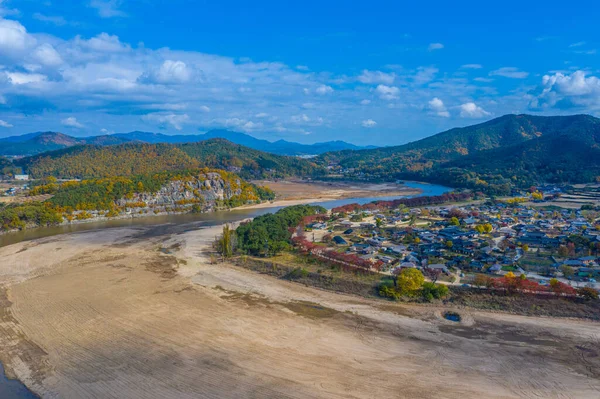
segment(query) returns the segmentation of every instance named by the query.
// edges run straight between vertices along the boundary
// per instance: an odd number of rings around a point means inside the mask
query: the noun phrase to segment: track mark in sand
[[[0,286],[0,357],[5,368],[6,375],[10,378],[17,378],[13,369],[18,368],[20,377],[22,381],[37,388],[41,387],[42,381],[47,377],[51,370],[48,360],[48,354],[38,345],[26,337],[13,314],[11,309],[12,303],[9,298],[7,288]],[[23,370],[24,366],[27,370]]]
[[[218,285],[214,289],[224,292],[224,295],[219,296],[223,299],[233,301],[242,301],[249,306],[253,306],[260,305],[270,307],[279,306],[288,309],[297,315],[313,319],[321,319],[330,318],[344,313],[322,305],[318,303],[306,301],[297,301],[283,302],[273,301],[262,295],[251,293],[244,293],[236,291],[227,290]]]
[[[172,256],[160,256],[147,261],[143,264],[146,270],[155,273],[159,274],[162,278],[166,280],[175,278],[177,275],[178,262],[176,258]]]

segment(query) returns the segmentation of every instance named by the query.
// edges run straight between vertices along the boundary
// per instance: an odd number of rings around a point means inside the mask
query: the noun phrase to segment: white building
[[[23,181],[29,180],[29,175],[25,175],[27,174],[23,175],[15,175],[15,180],[25,180]]]

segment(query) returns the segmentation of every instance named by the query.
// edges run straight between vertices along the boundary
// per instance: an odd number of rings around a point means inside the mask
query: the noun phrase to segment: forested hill
[[[354,174],[377,179],[419,179],[462,187],[478,188],[500,193],[507,191],[511,185],[526,185],[544,181],[563,182],[579,182],[590,181],[600,175],[600,119],[587,115],[559,116],[549,117],[525,115],[506,115],[484,123],[463,128],[456,128],[406,145],[369,150],[332,152],[318,157],[317,162],[323,164],[338,164],[343,169],[354,168]]]
[[[245,178],[283,177],[294,175],[318,175],[323,173],[323,168],[317,166],[313,163],[303,159],[274,155],[234,144],[222,139],[214,139],[197,143],[177,144],[158,144],[130,143],[108,147],[88,145],[78,146],[56,151],[48,152],[19,160],[17,164],[22,167],[35,178],[50,176],[61,178],[89,178],[111,176],[129,176],[173,170],[189,169],[205,167],[235,171]]]

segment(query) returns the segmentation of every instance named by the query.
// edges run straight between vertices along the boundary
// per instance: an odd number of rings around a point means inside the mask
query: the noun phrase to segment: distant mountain
[[[368,147],[361,147],[341,141],[335,141],[311,144],[309,145],[281,140],[274,142],[255,138],[247,134],[225,130],[212,130],[204,134],[198,135],[168,135],[135,131],[130,133],[120,133],[112,135],[118,137],[129,140],[150,143],[184,143],[199,142],[216,138],[222,138],[234,143],[258,150],[281,155],[317,155],[328,151],[355,150],[370,148],[376,148],[372,146]]]
[[[107,135],[81,138],[77,138],[57,132],[39,132],[18,136],[14,136],[0,139],[0,155],[33,155],[41,153],[85,144],[104,145],[108,145],[121,144],[128,141],[124,139]]]
[[[587,115],[559,116],[550,117],[526,115],[506,115],[484,123],[463,128],[456,128],[406,145],[369,150],[332,152],[322,155],[315,160],[322,164],[337,164],[345,170],[351,169],[353,174],[372,179],[418,179],[461,187],[467,187],[500,194],[508,192],[512,185],[525,186],[541,182],[589,182],[600,176],[600,119]]]
[[[307,160],[294,157],[282,156],[264,152],[235,144],[223,139],[212,139],[194,143],[168,144],[159,143],[153,144],[134,142],[111,146],[79,145],[20,159],[14,162],[34,177],[53,176],[63,178],[91,178],[117,176],[128,176],[207,167],[233,171],[247,178],[280,178],[288,176],[310,176],[324,174],[324,169]]]
[[[258,139],[243,133],[224,130],[212,130],[205,134],[197,135],[168,135],[164,134],[138,131],[108,135],[76,138],[56,132],[41,132],[9,137],[0,140],[0,155],[34,155],[43,152],[66,148],[77,145],[91,144],[96,145],[116,145],[128,142],[141,142],[153,144],[163,143],[170,144],[178,144],[199,142],[217,138],[222,138],[234,143],[258,150],[281,155],[316,155],[331,151],[350,150],[356,150],[377,147],[361,147],[341,141],[335,141],[319,143],[308,145],[281,140],[274,142]]]

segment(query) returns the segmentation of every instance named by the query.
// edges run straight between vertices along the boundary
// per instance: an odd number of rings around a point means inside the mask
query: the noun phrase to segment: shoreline
[[[357,191],[346,189],[338,192],[313,196],[307,196],[303,198],[282,198],[264,202],[244,205],[233,208],[221,209],[200,213],[201,214],[209,215],[218,212],[229,212],[239,210],[263,209],[285,207],[297,205],[343,200],[353,198],[374,198],[391,196],[404,197],[419,195],[423,193],[422,190],[401,185],[405,190],[397,190],[380,192],[376,191],[371,191],[364,189]],[[113,217],[95,217],[88,219],[67,221],[51,226],[36,226],[23,229],[4,230],[0,232],[0,236],[13,233],[17,233],[26,230],[31,230],[42,229],[52,227],[60,227],[92,223],[99,223],[122,220],[128,220],[160,217],[192,214],[191,210],[180,212],[168,212],[140,214],[133,213],[121,215]],[[320,183],[302,182],[303,185],[320,187]],[[291,184],[299,184],[292,180]]]
[[[232,399],[254,391],[258,380],[264,385],[261,397],[280,397],[293,390],[300,397],[338,397],[351,388],[356,397],[392,397],[400,389],[407,389],[407,377],[417,398],[435,397],[443,388],[449,397],[478,398],[491,387],[496,393],[489,398],[515,398],[535,392],[552,399],[556,388],[539,377],[561,369],[561,383],[577,397],[591,398],[600,383],[567,357],[574,345],[588,345],[585,337],[597,330],[597,323],[570,319],[531,317],[461,308],[457,310],[466,320],[456,326],[440,316],[447,307],[437,305],[419,306],[393,303],[323,290],[257,273],[226,263],[210,264],[211,242],[222,229],[221,223],[196,229],[174,226],[175,230],[120,228],[112,231],[100,230],[19,243],[0,249],[0,255],[5,261],[0,268],[0,285],[6,288],[9,301],[0,307],[0,346],[6,369],[42,397],[110,396],[118,392],[120,397],[171,397],[184,386],[190,397],[215,396]],[[434,353],[454,362],[440,362],[432,371],[430,356]],[[476,366],[495,374],[501,371],[506,378],[490,380],[488,372],[472,371]],[[510,381],[520,378],[519,394],[512,390]],[[469,334],[489,335],[494,339],[471,339]],[[532,365],[545,358],[539,370]],[[452,382],[460,375],[460,385]],[[553,355],[561,347],[561,356]]]

